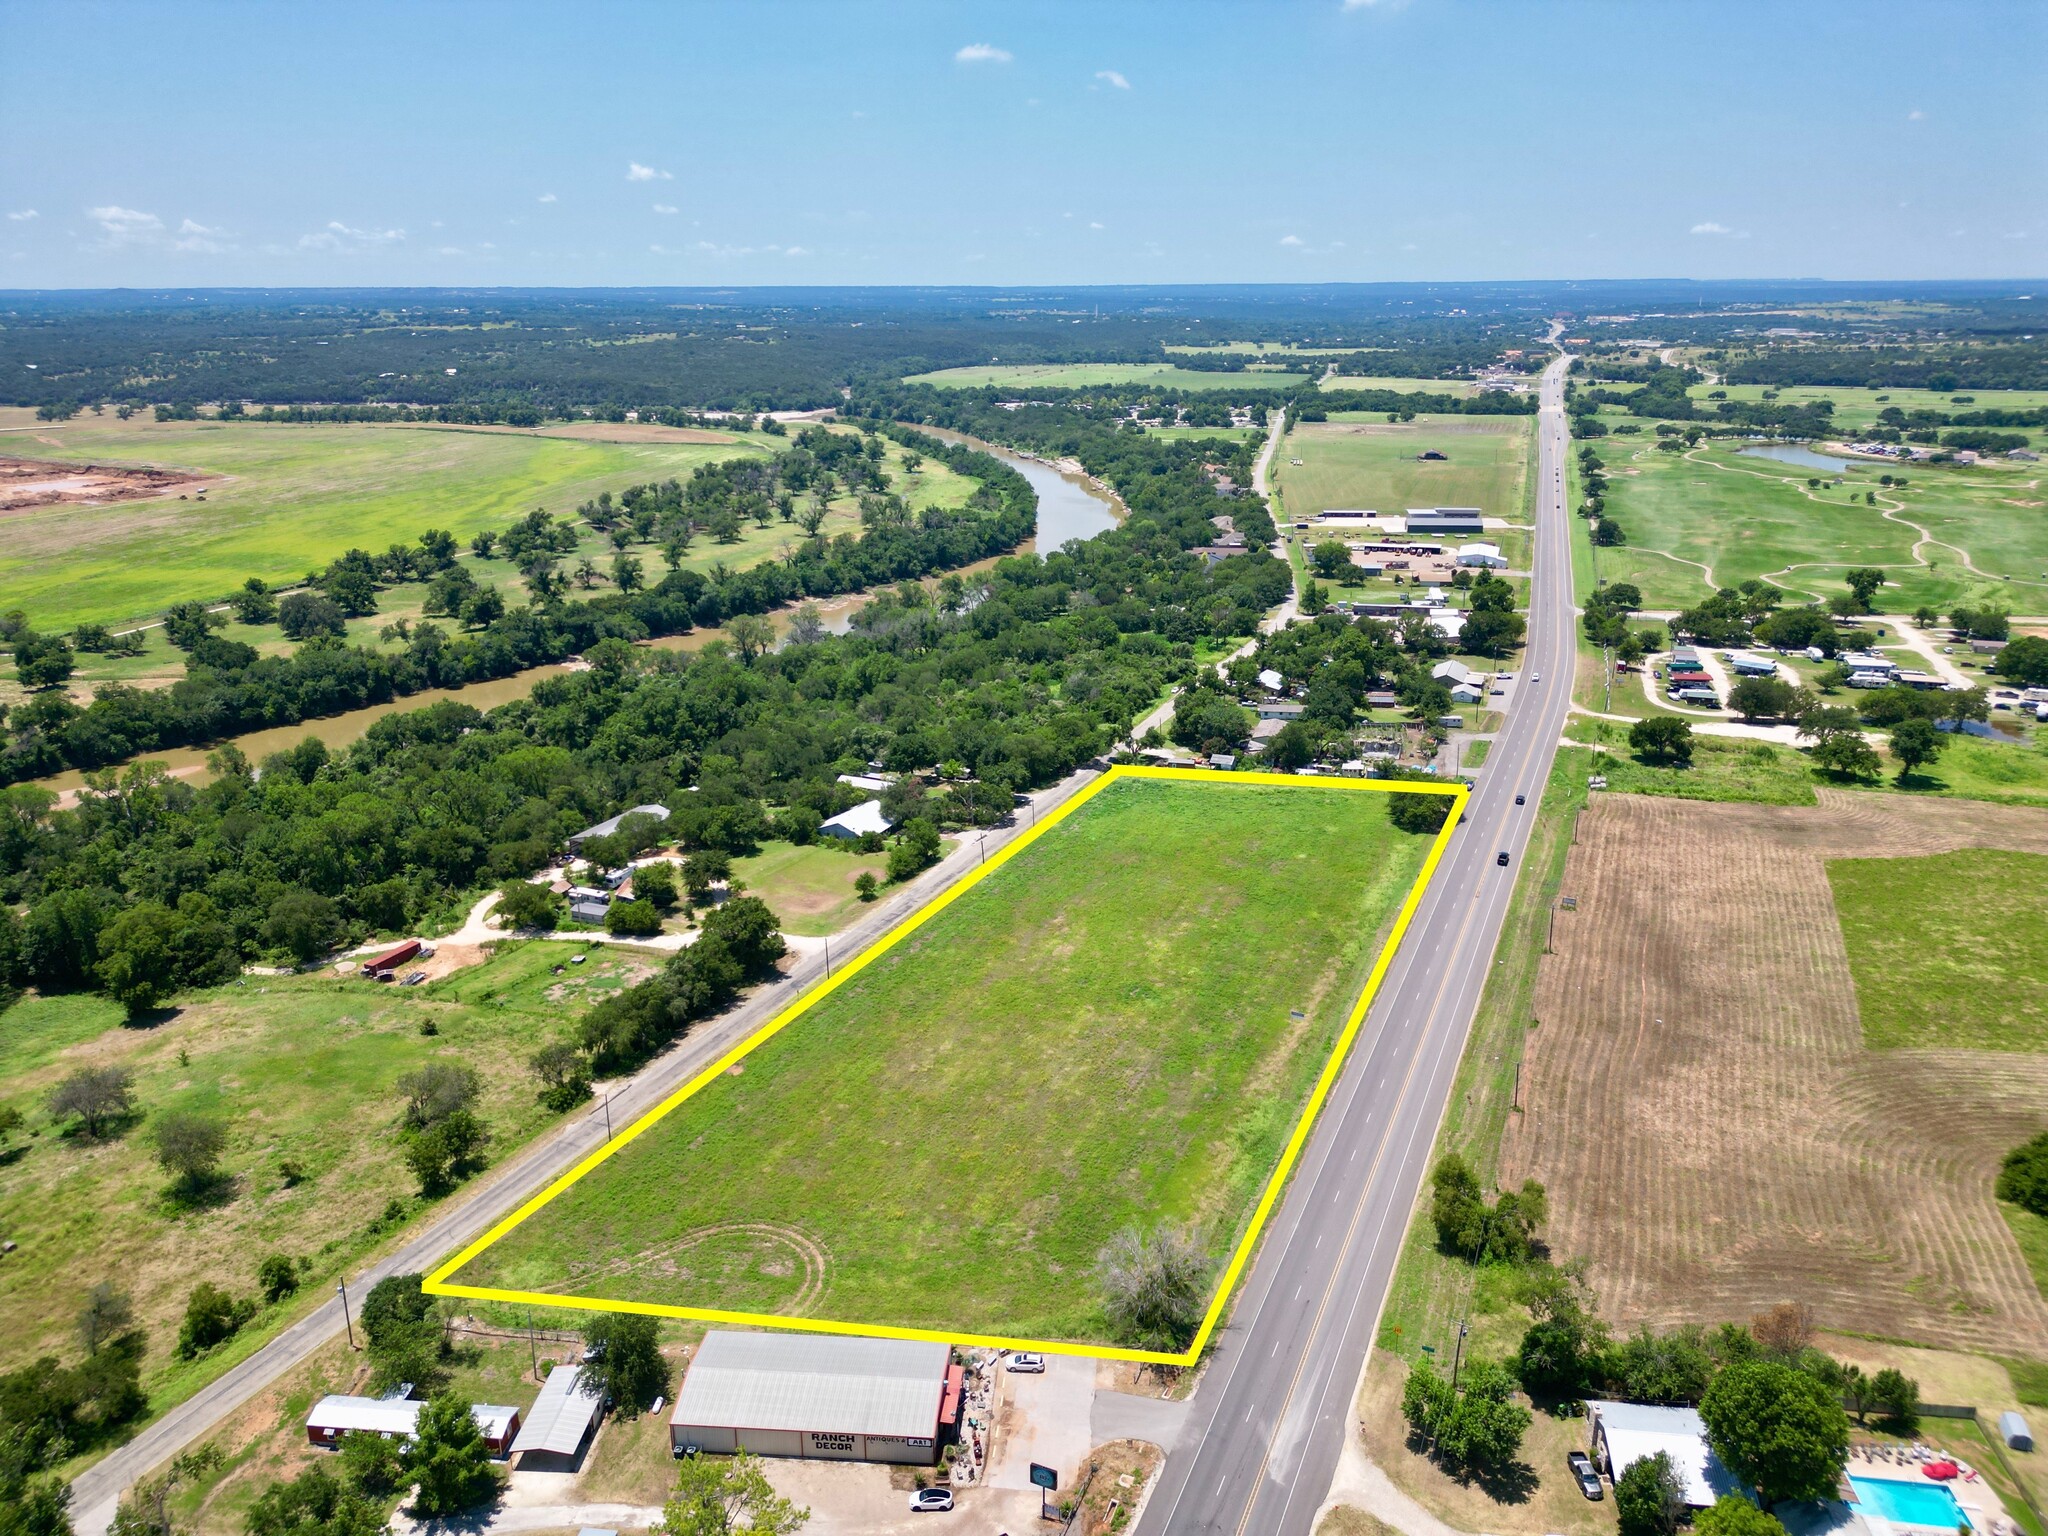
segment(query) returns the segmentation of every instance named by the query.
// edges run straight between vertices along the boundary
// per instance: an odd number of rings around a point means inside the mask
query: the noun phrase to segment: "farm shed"
[[[1483,531],[1484,521],[1481,509],[1465,507],[1440,507],[1428,509],[1407,509],[1404,528],[1411,533],[1450,534],[1478,534]]]
[[[1600,1401],[1585,1402],[1594,1462],[1616,1482],[1634,1462],[1664,1452],[1675,1466],[1689,1506],[1700,1509],[1714,1504],[1722,1494],[1739,1491],[1742,1486],[1707,1443],[1705,1427],[1696,1409]]]
[[[883,835],[894,825],[884,812],[879,799],[871,799],[823,822],[819,830],[821,835],[849,839],[857,839],[867,835]]]
[[[577,1455],[601,1408],[598,1398],[581,1390],[582,1366],[565,1363],[552,1368],[511,1448],[512,1454],[541,1453],[567,1458]]]
[[[363,961],[361,967],[361,974],[376,977],[392,971],[398,966],[420,955],[424,946],[420,940],[407,940]]]
[[[2008,1410],[2001,1413],[1999,1419],[1999,1429],[2001,1437],[2009,1448],[2020,1451],[2030,1451],[2034,1449],[2034,1443],[2028,1423],[2019,1412]]]
[[[623,821],[629,816],[642,815],[664,822],[669,818],[670,812],[666,807],[656,804],[642,804],[633,807],[570,836],[567,841],[570,850],[579,852],[586,841],[593,838],[608,837],[616,834]]]
[[[936,1463],[943,1429],[957,1419],[963,1378],[944,1343],[883,1339],[709,1331],[689,1367],[670,1420],[671,1445],[678,1455],[692,1447],[703,1451],[928,1465]]]

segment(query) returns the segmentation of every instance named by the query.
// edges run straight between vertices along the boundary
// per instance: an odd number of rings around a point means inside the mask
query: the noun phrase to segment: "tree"
[[[257,1282],[267,1304],[276,1304],[295,1292],[299,1286],[298,1267],[290,1257],[282,1253],[272,1253],[260,1261],[257,1270]]]
[[[1497,1362],[1475,1359],[1466,1363],[1457,1394],[1437,1373],[1433,1363],[1425,1362],[1412,1367],[1403,1395],[1403,1413],[1413,1435],[1433,1441],[1437,1459],[1452,1472],[1493,1470],[1510,1465],[1519,1452],[1521,1441],[1532,1419],[1528,1410],[1512,1402],[1513,1377]]]
[[[1812,1310],[1802,1303],[1781,1303],[1752,1317],[1749,1329],[1751,1337],[1768,1353],[1788,1362],[1795,1362],[1811,1346],[1816,1325]]]
[[[174,1178],[176,1185],[188,1194],[204,1188],[217,1176],[220,1161],[226,1150],[227,1136],[225,1127],[219,1120],[191,1111],[172,1111],[159,1116],[154,1127],[155,1155],[160,1166]]]
[[[1761,1510],[1747,1497],[1737,1492],[1719,1496],[1715,1504],[1695,1514],[1693,1525],[1695,1536],[1786,1536],[1785,1527],[1774,1517]]]
[[[635,866],[632,878],[635,898],[652,903],[659,910],[668,910],[676,905],[678,891],[675,866],[664,861]]]
[[[541,1085],[539,1101],[553,1112],[562,1113],[589,1099],[592,1093],[590,1065],[584,1055],[567,1041],[557,1041],[540,1047],[529,1059],[530,1068]]]
[[[52,1120],[80,1119],[87,1136],[97,1139],[112,1122],[132,1113],[134,1105],[131,1073],[122,1067],[83,1068],[65,1078],[51,1093],[45,1105]]]
[[[233,1335],[256,1311],[254,1300],[234,1297],[211,1282],[203,1281],[190,1293],[176,1348],[178,1359],[190,1359],[214,1347]]]
[[[612,580],[622,593],[631,593],[644,585],[644,564],[639,556],[622,552],[615,556],[611,569]]]
[[[1523,1300],[1533,1319],[1517,1351],[1516,1374],[1529,1393],[1564,1402],[1580,1399],[1600,1373],[1609,1336],[1606,1325],[1596,1316],[1595,1301],[1580,1264],[1532,1266],[1523,1285]]]
[[[1542,1184],[1526,1179],[1519,1190],[1503,1191],[1489,1208],[1476,1173],[1461,1155],[1452,1152],[1440,1159],[1432,1173],[1432,1216],[1441,1249],[1474,1264],[1492,1262],[1521,1263],[1534,1253],[1534,1231],[1547,1220],[1547,1198]]]
[[[456,1113],[472,1110],[482,1086],[478,1074],[469,1067],[443,1060],[430,1060],[418,1068],[397,1078],[395,1087],[404,1100],[403,1123],[410,1130],[428,1129]]]
[[[1733,1363],[1722,1370],[1703,1395],[1699,1408],[1711,1445],[1731,1471],[1757,1490],[1760,1504],[1767,1509],[1782,1501],[1831,1497],[1847,1459],[1849,1424],[1841,1404],[1825,1385],[1807,1373],[1774,1361],[1756,1360]]]
[[[871,902],[876,899],[880,885],[872,872],[864,870],[855,878],[854,887],[858,899],[863,902]]]
[[[340,940],[342,929],[340,917],[332,901],[315,892],[295,888],[284,891],[273,903],[261,928],[266,943],[285,950],[302,964],[309,963],[330,951]]]
[[[0,1536],[74,1536],[68,1512],[71,1496],[70,1486],[59,1476],[39,1474],[25,1437],[19,1429],[0,1430]]]
[[[601,1397],[616,1407],[622,1416],[631,1420],[670,1388],[671,1372],[659,1348],[657,1320],[651,1316],[617,1313],[599,1314],[585,1329],[585,1345],[596,1352],[596,1358],[586,1363],[578,1385],[584,1393]]]
[[[1882,570],[1871,568],[1851,568],[1845,574],[1845,582],[1856,604],[1856,612],[1867,613],[1874,611],[1873,601],[1878,590],[1886,584],[1886,577]]]
[[[1591,536],[1593,544],[1604,547],[1620,546],[1626,543],[1626,536],[1619,523],[1609,517],[1602,515],[1595,520]]]
[[[1329,580],[1336,580],[1345,575],[1352,567],[1351,552],[1347,545],[1338,540],[1332,539],[1318,542],[1310,552],[1312,564],[1317,575]]]
[[[491,1136],[476,1115],[465,1109],[453,1112],[425,1129],[414,1133],[406,1144],[405,1161],[419,1182],[422,1197],[437,1196],[483,1164],[481,1153]]]
[[[75,667],[75,657],[71,647],[61,636],[45,636],[27,630],[14,639],[14,653],[17,679],[28,690],[40,690],[58,687],[69,679]]]
[[[1395,791],[1387,795],[1389,817],[1395,827],[1406,832],[1433,836],[1441,830],[1448,816],[1453,800],[1451,795],[1410,791]]]
[[[1881,771],[1881,762],[1876,752],[1858,731],[1830,732],[1817,740],[1809,755],[1816,766],[1836,777],[1867,780],[1876,778]]]
[[[1714,1362],[1696,1329],[1677,1329],[1660,1336],[1643,1327],[1616,1348],[1610,1362],[1610,1373],[1628,1399],[1655,1404],[1697,1403],[1713,1379]]]
[[[1629,741],[1630,749],[1649,764],[1668,764],[1680,768],[1690,768],[1693,752],[1692,728],[1689,722],[1672,716],[1655,716],[1636,721],[1630,728]]]
[[[375,1383],[382,1388],[406,1382],[424,1385],[438,1379],[446,1349],[444,1333],[434,1313],[433,1301],[421,1291],[422,1275],[413,1273],[386,1277],[375,1285],[363,1302],[360,1316]]]
[[[101,1281],[92,1288],[81,1306],[76,1325],[79,1338],[89,1358],[97,1356],[102,1346],[128,1332],[135,1322],[132,1300],[109,1281]]]
[[[142,901],[124,911],[100,932],[98,974],[109,994],[135,1017],[151,1012],[175,989],[178,969],[174,945],[181,927],[176,914],[159,902]]]
[[[629,937],[645,937],[661,933],[663,917],[651,902],[639,899],[614,902],[607,910],[605,920],[606,931],[614,936]]]
[[[1902,1430],[1909,1430],[1918,1418],[1920,1399],[1918,1382],[1894,1368],[1887,1367],[1879,1371],[1870,1379],[1865,1395],[1866,1401],[1894,1426]]]
[[[759,898],[743,896],[727,899],[703,919],[702,935],[719,939],[747,979],[756,979],[767,974],[788,950],[775,915]]]
[[[1995,1185],[1996,1198],[2018,1204],[2038,1215],[2048,1216],[2048,1132],[2044,1132],[2005,1155]]]
[[[277,620],[286,638],[299,643],[319,635],[342,636],[346,631],[346,619],[341,607],[330,597],[323,593],[311,591],[297,591],[287,595],[278,603]]]
[[[1263,756],[1263,763],[1279,771],[1291,772],[1307,766],[1314,760],[1314,736],[1307,726],[1298,720],[1288,722],[1271,739]]]
[[[514,930],[553,931],[559,924],[561,913],[561,898],[547,886],[521,880],[509,882],[501,888],[499,902],[494,910]]]
[[[1764,718],[1782,718],[1794,711],[1800,702],[1799,690],[1789,683],[1777,677],[1746,677],[1733,684],[1727,704],[1744,720]]]
[[[1993,660],[1990,670],[2022,687],[2048,686],[2048,639],[2037,636],[2024,636],[2008,643]]]
[[[709,895],[715,885],[730,878],[732,871],[731,855],[721,850],[715,849],[699,849],[686,856],[682,868],[684,886],[691,898],[700,901]]]
[[[1633,1461],[1615,1482],[1615,1503],[1621,1536],[1673,1536],[1687,1508],[1684,1488],[1670,1454],[1662,1452]]]
[[[744,664],[750,664],[773,648],[775,637],[774,627],[771,621],[762,615],[753,613],[741,613],[733,616],[725,623],[725,633]]]
[[[473,1509],[495,1497],[500,1484],[469,1402],[446,1392],[429,1399],[420,1412],[413,1441],[405,1456],[406,1470],[418,1485],[411,1509],[416,1518],[440,1518]]]
[[[1097,1276],[1103,1291],[1103,1309],[1114,1335],[1127,1347],[1172,1353],[1187,1349],[1205,1312],[1212,1263],[1192,1227],[1163,1226],[1148,1235],[1131,1226],[1123,1229],[1102,1249],[1097,1262]]]
[[[1923,719],[1908,719],[1893,727],[1889,743],[1891,753],[1899,765],[1898,781],[1902,782],[1924,765],[1935,761],[1946,748],[1947,739],[1930,721]]]
[[[1203,752],[1224,750],[1246,740],[1254,723],[1249,712],[1210,687],[1197,686],[1184,691],[1175,701],[1169,736],[1178,745]]]
[[[375,1536],[386,1528],[383,1512],[364,1495],[338,1482],[321,1466],[311,1466],[290,1481],[273,1484],[254,1500],[245,1518],[246,1536]],[[386,1443],[376,1434],[347,1437]]]
[[[686,1457],[680,1462],[677,1489],[665,1503],[662,1518],[654,1531],[670,1536],[793,1536],[809,1519],[809,1510],[777,1495],[761,1468],[760,1458],[742,1451],[729,1458],[702,1456]]]
[[[928,819],[917,817],[904,824],[902,840],[890,851],[887,869],[891,881],[903,882],[938,860],[941,849],[941,841],[936,828]]]

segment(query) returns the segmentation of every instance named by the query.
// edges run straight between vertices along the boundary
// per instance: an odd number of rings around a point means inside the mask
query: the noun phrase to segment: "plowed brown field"
[[[2048,813],[1957,801],[1906,801],[1821,789],[1817,808],[1701,803],[1654,797],[1596,796],[1581,818],[1563,889],[1578,908],[1556,913],[1553,950],[1541,966],[1520,1102],[1503,1144],[1502,1185],[1533,1175],[1550,1187],[1552,1251],[1589,1260],[1606,1315],[1620,1326],[1739,1320],[1782,1300],[1811,1304],[1825,1328],[2048,1359],[2048,1309],[1990,1193],[2000,1157],[2048,1123],[2048,1057],[1951,1049],[1867,1050],[1823,860],[1832,857],[1907,857],[1978,846],[2048,852]]]

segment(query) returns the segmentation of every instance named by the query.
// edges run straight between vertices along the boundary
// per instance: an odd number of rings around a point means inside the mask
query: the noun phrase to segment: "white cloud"
[[[1409,0],[1343,0],[1342,10],[1346,12],[1361,10],[1378,10],[1384,12],[1392,12],[1404,9]]]
[[[551,192],[540,195],[536,200],[542,204],[551,204],[558,201],[557,195]]]
[[[162,221],[155,214],[124,208],[116,204],[90,208],[88,214],[111,243],[125,243],[155,239],[163,233]]]
[[[1008,51],[987,43],[973,43],[962,47],[956,51],[954,58],[956,63],[968,64],[985,63],[1006,64],[1013,61],[1013,55]]]
[[[651,204],[652,210],[659,215],[673,215],[678,214],[680,210],[677,206],[659,203]]]
[[[1099,70],[1095,75],[1096,79],[1107,83],[1117,89],[1127,91],[1131,89],[1128,79],[1121,73],[1115,70]]]
[[[1297,235],[1289,234],[1280,239],[1279,244],[1284,247],[1297,248],[1304,245],[1304,241]]]
[[[11,221],[20,222],[27,222],[41,217],[37,209],[31,208],[22,210],[9,212],[7,216]]]
[[[629,168],[625,179],[634,182],[642,182],[673,179],[672,173],[635,162],[629,162]]]
[[[367,230],[348,226],[337,220],[329,222],[325,229],[302,236],[298,245],[303,249],[332,250],[362,250],[399,242],[407,238],[403,229]]]
[[[433,254],[440,257],[460,257],[468,254],[463,248],[451,246],[442,246],[434,249]]]
[[[212,254],[228,250],[233,236],[226,230],[204,226],[187,217],[181,223],[172,244],[176,251]]]
[[[2003,237],[2008,240],[2026,240],[2029,236],[2029,232],[2024,230],[2007,232]]]
[[[1924,121],[1927,115],[1924,110],[1916,108],[1909,111],[1906,118],[1910,122]]]
[[[785,257],[794,258],[806,257],[812,253],[808,249],[800,246],[791,246],[782,252]]]
[[[1103,230],[1106,226],[1102,223],[1098,221],[1090,221],[1087,227],[1093,230]]]
[[[1730,228],[1714,221],[1705,221],[1691,226],[1690,233],[1697,236],[1727,236],[1735,233]]]

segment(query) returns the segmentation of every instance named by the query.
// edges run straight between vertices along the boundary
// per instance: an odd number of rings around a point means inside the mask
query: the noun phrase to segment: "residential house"
[[[820,835],[855,840],[870,835],[884,835],[893,827],[894,823],[886,814],[879,799],[871,799],[823,822],[819,830]]]

